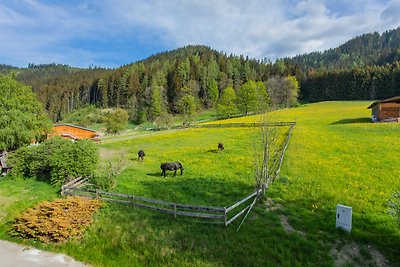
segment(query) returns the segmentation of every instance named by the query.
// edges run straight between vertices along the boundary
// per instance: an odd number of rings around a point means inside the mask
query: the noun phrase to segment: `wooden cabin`
[[[53,126],[53,131],[48,137],[60,136],[66,139],[77,140],[88,138],[95,140],[98,140],[98,136],[96,132],[96,131],[86,128],[70,124],[56,124],[54,125]]]
[[[380,121],[383,122],[387,122],[391,121],[396,122],[400,122],[400,96],[396,96],[388,99],[376,101],[371,104],[368,108],[368,109],[372,109],[372,121],[376,122]]]

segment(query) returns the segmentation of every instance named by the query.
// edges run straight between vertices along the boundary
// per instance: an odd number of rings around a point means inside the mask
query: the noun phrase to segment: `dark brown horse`
[[[224,150],[224,146],[223,143],[219,142],[221,143],[218,143],[218,151],[220,151]]]
[[[165,177],[166,173],[167,170],[174,171],[174,175],[172,176],[175,176],[178,169],[180,169],[181,173],[181,175],[183,175],[183,171],[184,169],[181,163],[179,162],[164,162],[166,163],[162,163],[160,167],[162,171],[161,175]]]
[[[142,160],[143,162],[145,154],[143,150],[139,150],[138,153],[138,160]]]

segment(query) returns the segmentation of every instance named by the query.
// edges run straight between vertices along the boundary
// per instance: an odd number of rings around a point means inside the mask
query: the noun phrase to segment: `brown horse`
[[[139,150],[138,153],[138,160],[142,160],[143,162],[145,154],[143,150]]]
[[[162,171],[161,175],[165,177],[166,173],[166,170],[174,171],[174,175],[172,176],[175,176],[178,169],[180,169],[181,173],[181,175],[183,175],[183,171],[184,169],[181,163],[179,162],[164,162],[166,163],[162,163],[160,167],[162,170]]]
[[[218,151],[220,151],[224,150],[224,146],[223,143],[219,142],[221,143],[218,143]]]

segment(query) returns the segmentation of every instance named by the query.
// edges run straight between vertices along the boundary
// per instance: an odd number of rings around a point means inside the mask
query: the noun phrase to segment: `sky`
[[[189,45],[205,45],[222,52],[259,59],[267,58],[273,61],[279,58],[333,48],[363,33],[382,32],[400,27],[400,0],[307,0],[301,1],[285,0],[53,0],[0,0],[0,63],[21,67],[27,67],[28,63],[41,64],[57,63],[78,67],[96,66],[114,68],[144,59],[157,53],[175,49]]]

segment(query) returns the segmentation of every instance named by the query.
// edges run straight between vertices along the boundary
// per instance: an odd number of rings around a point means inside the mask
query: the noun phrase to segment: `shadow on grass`
[[[161,173],[161,169],[160,172],[146,173],[147,176],[158,177],[160,177],[164,178],[163,174],[162,176]],[[174,171],[167,171],[166,174],[165,178],[174,177],[173,175]],[[180,173],[180,170],[178,170],[175,177],[182,176]]]
[[[345,124],[362,123],[372,123],[371,119],[370,118],[363,117],[359,118],[343,119],[332,123],[329,125],[338,125]]]
[[[150,173],[146,175],[161,177],[156,181],[140,181],[140,186],[145,194],[146,197],[184,204],[198,205],[217,206],[223,207],[231,204],[252,193],[254,190],[253,186],[239,181],[211,180],[207,178],[193,177],[185,177],[185,173],[182,177],[179,172],[174,178],[170,172],[165,178],[160,175],[160,173]]]
[[[161,169],[160,172],[146,173],[147,176],[157,177],[161,177],[162,176],[161,173]]]
[[[129,265],[127,255],[138,255],[136,265],[160,266],[297,266],[331,266],[330,261],[319,240],[308,240],[297,234],[290,234],[286,233],[280,223],[278,214],[274,212],[267,212],[260,202],[254,208],[238,233],[237,229],[242,217],[227,227],[216,225],[197,223],[185,217],[174,217],[170,215],[139,209],[135,207],[111,204],[108,212],[104,212],[97,228],[92,228],[90,233],[91,239],[86,241],[82,250],[98,251],[99,255],[107,255],[102,265]],[[329,264],[321,265],[321,262],[327,262]],[[95,240],[99,237],[103,240]]]

